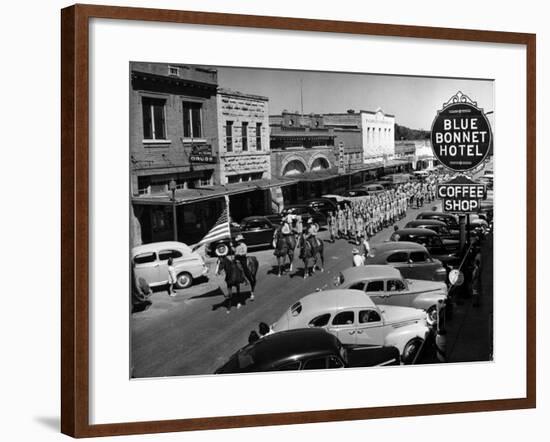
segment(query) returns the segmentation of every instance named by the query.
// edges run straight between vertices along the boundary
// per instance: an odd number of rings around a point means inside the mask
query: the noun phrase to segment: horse
[[[300,257],[304,263],[304,279],[311,275],[315,270],[318,261],[321,261],[320,271],[324,272],[324,247],[323,242],[314,236],[307,237],[303,236],[300,242]]]
[[[248,280],[251,288],[250,300],[254,300],[254,292],[257,280],[256,277],[259,265],[256,257],[252,256],[247,256],[247,264],[249,272],[249,277],[247,277],[244,270],[239,262],[226,256],[219,256],[215,272],[218,276],[223,270],[225,274],[225,280],[228,290],[227,296],[224,292],[227,303],[227,313],[229,313],[232,304],[233,292],[233,288],[236,288],[238,301],[237,308],[241,308],[240,295],[240,284],[241,284]]]
[[[296,237],[292,234],[283,234],[281,229],[277,229],[274,234],[273,244],[275,249],[273,254],[277,257],[278,275],[280,277],[284,271],[285,261],[286,257],[288,257],[290,265],[289,266],[289,271],[292,272],[293,267],[294,253],[296,246]]]

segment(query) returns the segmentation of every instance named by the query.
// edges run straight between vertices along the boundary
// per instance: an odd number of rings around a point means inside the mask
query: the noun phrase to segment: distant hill
[[[423,130],[413,129],[395,124],[395,140],[421,140],[430,138],[430,131]]]

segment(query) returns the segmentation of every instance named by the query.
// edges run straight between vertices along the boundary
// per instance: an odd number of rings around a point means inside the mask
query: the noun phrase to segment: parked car
[[[134,247],[131,252],[131,257],[134,267],[135,276],[143,278],[152,287],[164,285],[168,283],[168,259],[172,257],[177,278],[175,287],[184,289],[190,287],[195,279],[206,274],[208,270],[201,256],[197,253],[192,251],[190,247],[183,243],[179,242],[168,241],[142,245]]]
[[[369,194],[367,190],[360,188],[352,188],[352,189],[342,192],[342,196],[346,198],[350,198],[364,196],[368,196]]]
[[[375,304],[409,307],[426,311],[429,325],[434,325],[437,320],[437,316],[447,299],[448,290],[445,282],[430,281],[415,279],[404,279],[399,270],[391,266],[385,265],[365,265],[367,266],[352,267],[343,271],[336,277],[335,284],[337,288],[359,290],[367,294]]]
[[[431,256],[440,260],[444,265],[455,266],[460,260],[459,250],[457,251],[457,244],[445,244],[438,234],[432,230],[421,228],[406,228],[395,231],[390,237],[390,241],[398,241],[415,242],[424,246],[429,252]]]
[[[404,363],[412,363],[422,347],[430,331],[427,321],[427,315],[423,310],[407,307],[402,307],[386,305],[376,305],[364,291],[336,289],[317,292],[304,297],[290,307],[271,328],[275,332],[301,328],[314,327],[323,328],[337,337],[343,345],[364,345],[393,346],[397,348]]]
[[[294,204],[292,205],[285,206],[285,208],[282,212],[282,216],[286,216],[290,213],[296,215],[300,215],[305,223],[307,220],[310,216],[312,218],[314,223],[319,227],[327,225],[327,219],[325,215],[321,212],[314,209],[308,204]]]
[[[459,241],[460,234],[459,230],[451,230],[445,222],[440,220],[434,219],[417,219],[408,222],[405,226],[405,228],[426,228],[435,231],[439,235],[442,240],[448,240]]]
[[[346,368],[347,367],[361,367],[387,365],[398,365],[400,361],[399,351],[394,347],[387,347],[373,346],[357,351],[345,348],[336,336],[318,328],[305,328],[274,333],[244,347],[231,356],[228,361],[216,370],[215,374],[278,371]]]
[[[413,177],[418,180],[423,180],[429,177],[429,172],[425,171],[414,171],[413,173]]]
[[[321,197],[322,198],[315,198],[306,200],[304,203],[310,206],[313,210],[323,213],[326,217],[328,214],[331,210],[333,213],[337,211],[337,204],[330,199]]]
[[[427,249],[423,246],[415,242],[397,241],[391,241],[378,244],[371,248],[371,252],[366,261],[367,265],[377,264],[381,265],[385,264],[393,267],[400,271],[403,277],[407,278],[424,280],[445,282],[447,278],[447,272],[440,260],[432,258]]]
[[[458,230],[460,229],[457,217],[454,215],[449,213],[434,211],[430,211],[428,212],[422,212],[417,215],[417,219],[433,219],[442,221],[446,223],[450,230]]]
[[[231,238],[222,239],[209,244],[206,249],[207,253],[213,256],[222,255],[226,255],[230,250],[229,246],[236,236],[240,234],[244,237],[244,240],[248,247],[272,247],[273,238],[276,227],[269,219],[263,216],[251,216],[243,219],[240,224],[232,224],[230,228],[231,234]]]
[[[385,186],[381,184],[366,184],[360,187],[367,192],[367,195],[375,195],[380,193],[386,190]]]

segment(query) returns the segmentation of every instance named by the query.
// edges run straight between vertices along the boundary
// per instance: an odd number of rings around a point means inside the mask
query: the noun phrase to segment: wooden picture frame
[[[61,11],[62,104],[61,207],[62,296],[61,303],[61,432],[74,437],[85,437],[292,424],[425,415],[533,408],[536,404],[536,184],[536,38],[533,34],[335,21],[136,8],[82,5],[74,5]],[[526,319],[526,387],[527,393],[525,397],[510,399],[381,407],[196,418],[173,420],[89,425],[89,331],[90,327],[89,310],[89,181],[89,22],[90,18],[151,21],[177,23],[352,34],[524,45],[526,50],[527,101],[526,105],[527,149],[527,220]]]

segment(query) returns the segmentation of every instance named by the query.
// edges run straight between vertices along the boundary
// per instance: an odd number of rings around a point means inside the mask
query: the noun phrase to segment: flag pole
[[[230,212],[229,197],[226,193],[224,196],[226,206],[227,214],[227,218],[228,228],[230,229],[231,226],[230,221]]]

